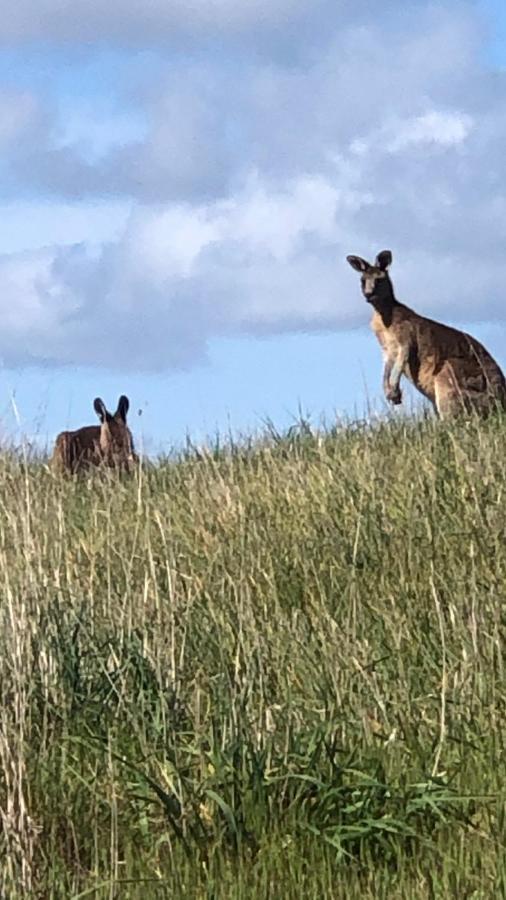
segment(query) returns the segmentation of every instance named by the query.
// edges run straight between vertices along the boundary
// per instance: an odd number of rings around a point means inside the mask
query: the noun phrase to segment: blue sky
[[[387,246],[394,251],[392,275],[399,297],[419,311],[472,330],[506,367],[506,307],[503,299],[506,235],[506,12],[500,0],[446,0],[435,5],[424,0],[391,0],[380,9],[368,0],[202,0],[153,3],[44,0],[7,0],[0,29],[0,272],[3,329],[0,334],[0,437],[51,442],[58,430],[93,422],[92,400],[98,393],[112,407],[122,392],[131,398],[131,424],[138,443],[152,453],[183,441],[187,431],[199,441],[216,430],[253,431],[267,418],[283,428],[303,409],[315,422],[341,415],[360,415],[370,405],[381,410],[381,354],[367,327],[369,312],[344,257],[350,252],[370,257]]]

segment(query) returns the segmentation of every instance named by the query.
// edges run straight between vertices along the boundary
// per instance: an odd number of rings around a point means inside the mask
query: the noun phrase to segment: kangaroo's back
[[[439,397],[440,406],[444,394],[446,407],[454,401],[483,411],[487,405],[506,405],[506,382],[503,372],[488,350],[472,335],[429,318],[414,314],[413,323],[414,339],[411,345],[406,375],[423,392],[426,387],[435,399]]]
[[[52,461],[57,468],[73,473],[89,465],[97,465],[100,461],[100,426],[83,426],[75,431],[64,431],[57,436],[53,453]]]

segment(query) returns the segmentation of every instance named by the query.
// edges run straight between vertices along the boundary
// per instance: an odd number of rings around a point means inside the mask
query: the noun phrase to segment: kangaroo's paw
[[[394,388],[388,388],[385,394],[386,398],[391,404],[396,405],[400,405],[402,402],[402,393],[401,388],[398,387]]]

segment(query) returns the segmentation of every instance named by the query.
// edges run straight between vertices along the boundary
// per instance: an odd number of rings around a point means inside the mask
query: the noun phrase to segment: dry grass
[[[252,444],[192,452],[144,469],[138,479],[56,477],[43,464],[5,455],[0,460],[1,699],[0,712],[0,896],[10,898],[306,897],[357,898],[495,897],[505,895],[505,611],[506,584],[505,419],[482,424],[395,423],[347,426],[323,436],[304,427]]]

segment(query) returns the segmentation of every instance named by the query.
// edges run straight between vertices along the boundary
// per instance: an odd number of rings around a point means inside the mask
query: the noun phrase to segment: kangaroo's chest
[[[394,362],[401,358],[403,359],[402,373],[424,395],[433,401],[434,389],[434,378],[435,360],[433,352],[428,352],[426,347],[420,345],[416,331],[408,321],[397,322],[387,327],[379,314],[375,312],[371,321],[371,327],[381,345],[386,361]]]
[[[378,312],[374,312],[370,323],[372,331],[375,335],[386,357],[388,357],[396,355],[401,345],[400,339],[396,329],[391,326],[387,327],[384,322],[382,317]]]

